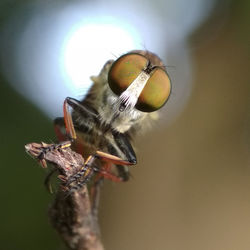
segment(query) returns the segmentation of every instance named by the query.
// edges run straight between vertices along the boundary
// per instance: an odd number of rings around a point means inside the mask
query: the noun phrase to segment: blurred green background
[[[250,246],[250,118],[249,110],[250,106],[250,1],[231,1],[227,14],[216,8],[211,16],[190,38],[190,51],[194,62],[193,89],[190,99],[181,115],[167,127],[158,123],[150,132],[136,140],[139,163],[132,171],[133,178],[130,182],[123,184],[106,183],[102,193],[100,216],[104,246],[110,250],[140,249],[203,250],[248,250]],[[45,174],[38,164],[24,152],[24,143],[54,140],[53,124],[50,119],[12,89],[5,78],[1,76],[0,81],[1,107],[0,138],[1,172],[2,179],[0,183],[1,202],[0,213],[0,248],[5,250],[26,249],[62,249],[63,245],[49,223],[47,215],[48,206],[53,197],[44,189],[43,182]],[[10,1],[10,5],[1,10],[0,25],[4,23],[9,11],[13,11],[17,3]],[[25,4],[25,0],[17,4]]]

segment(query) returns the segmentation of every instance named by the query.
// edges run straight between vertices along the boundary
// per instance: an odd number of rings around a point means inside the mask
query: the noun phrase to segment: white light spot
[[[90,80],[90,76],[97,75],[106,61],[110,59],[114,59],[119,56],[128,51],[140,47],[140,40],[133,29],[131,27],[127,27],[114,21],[111,23],[87,23],[73,30],[68,37],[65,43],[64,50],[64,69],[70,88],[72,88],[74,92],[79,94],[79,89],[87,91],[91,83]]]

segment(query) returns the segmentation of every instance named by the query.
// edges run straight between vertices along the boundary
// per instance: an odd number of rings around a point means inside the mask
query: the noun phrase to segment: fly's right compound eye
[[[170,94],[171,89],[171,85],[170,80],[166,71],[162,67],[158,66],[152,66],[148,58],[140,54],[134,53],[129,53],[122,56],[115,61],[111,67],[108,77],[108,82],[110,87],[113,92],[121,98],[123,106],[122,110],[123,110],[130,105],[141,111],[146,112],[152,112],[162,107],[166,102]]]

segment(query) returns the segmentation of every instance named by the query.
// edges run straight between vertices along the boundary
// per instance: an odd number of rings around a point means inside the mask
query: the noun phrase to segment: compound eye
[[[122,56],[115,61],[111,67],[111,68],[108,75],[108,82],[111,89],[116,95],[120,95],[121,93],[127,89],[127,88],[143,70],[147,67],[148,61],[145,57],[139,54],[133,53],[129,53]]]
[[[171,89],[171,85],[169,77],[166,72],[166,71],[159,67],[157,67],[149,74],[151,75],[147,82],[138,99],[137,103],[135,107],[139,110],[145,112],[150,112],[155,111],[161,108],[166,102],[170,95]]]

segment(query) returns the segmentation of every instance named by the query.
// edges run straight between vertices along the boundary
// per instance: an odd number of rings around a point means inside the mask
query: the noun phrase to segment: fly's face
[[[124,132],[130,128],[135,123],[143,120],[148,114],[161,108],[166,102],[169,97],[171,89],[171,85],[169,77],[159,57],[152,53],[145,51],[133,51],[122,56],[112,63],[108,62],[106,69],[106,78],[104,81],[109,84],[103,85],[101,104],[98,105],[98,111],[104,123],[110,124],[120,132]]]

